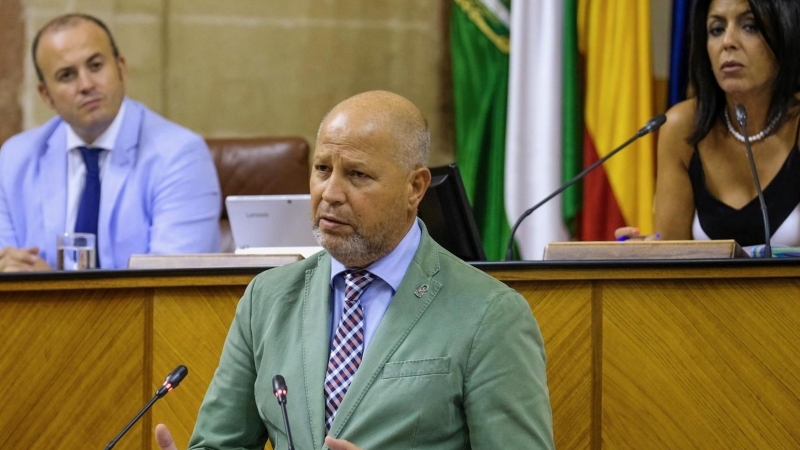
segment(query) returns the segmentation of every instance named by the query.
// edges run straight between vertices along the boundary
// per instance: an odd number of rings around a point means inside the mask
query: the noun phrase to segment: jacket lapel
[[[67,177],[66,124],[62,122],[50,136],[46,144],[46,148],[40,159],[38,175],[39,179],[37,183],[41,190],[41,202],[42,208],[41,215],[43,219],[46,247],[44,251],[55,256],[56,248],[56,235],[66,232],[66,207]]]
[[[329,355],[330,317],[330,299],[331,295],[330,278],[330,257],[325,251],[318,255],[318,263],[316,268],[307,271],[303,295],[302,354],[308,416],[307,421],[314,448],[322,448],[326,430],[324,422],[325,414],[324,383]]]
[[[331,428],[331,435],[338,436],[347,422],[374,382],[381,374],[383,367],[406,338],[441,288],[442,284],[434,278],[439,269],[437,246],[428,234],[424,224],[421,221],[422,235],[420,245],[371,342],[354,377],[346,395],[339,408]]]
[[[101,194],[98,230],[98,250],[106,250],[100,254],[101,267],[114,261],[114,257],[111,232],[111,217],[117,206],[121,190],[134,165],[139,139],[140,130],[144,112],[139,104],[125,99],[125,115],[112,152],[110,152],[110,158],[104,172],[101,187]]]

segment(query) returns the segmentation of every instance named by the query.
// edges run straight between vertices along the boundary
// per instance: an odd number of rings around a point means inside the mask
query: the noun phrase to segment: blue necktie
[[[99,156],[102,149],[82,147],[78,147],[81,153],[86,167],[86,171],[85,186],[81,198],[77,218],[74,232],[91,233],[97,235],[101,188],[100,181]]]

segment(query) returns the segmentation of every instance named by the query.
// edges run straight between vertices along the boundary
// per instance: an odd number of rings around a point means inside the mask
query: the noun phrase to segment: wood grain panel
[[[777,261],[760,263],[710,262],[705,266],[650,264],[611,266],[582,264],[509,266],[488,272],[520,291],[528,301],[541,328],[548,357],[548,377],[558,449],[587,448],[800,448],[800,265]],[[159,402],[148,416],[117,447],[153,449],[152,423],[168,422],[181,446],[186,446],[202,398],[215,369],[238,300],[254,273],[221,269],[217,271],[109,272],[58,274],[0,276],[0,378],[6,391],[0,411],[0,448],[102,448],[153,393],[165,374],[181,362],[189,367],[190,375],[178,390]]]
[[[233,287],[224,286],[199,288],[158,288],[154,297],[154,350],[153,373],[154,384],[160,384],[165,376],[179,364],[185,364],[189,370],[189,374],[182,384],[153,409],[152,424],[164,423],[168,425],[180,449],[185,447],[191,435],[200,405],[218,364],[225,338],[234,316],[237,305],[245,286]]]
[[[0,449],[103,448],[143,405],[141,369],[144,357],[144,308],[141,296],[127,291],[101,290],[63,292],[16,293],[13,297],[5,295],[0,298],[0,378],[3,384],[3,403],[0,409]],[[133,428],[116,449],[137,449],[141,447],[141,429]]]
[[[585,449],[590,446],[592,387],[591,297],[592,287],[589,282],[512,282],[507,284],[519,292],[526,298],[541,329],[547,355],[547,373],[553,413],[555,443],[558,450]]]
[[[717,280],[712,283],[696,281],[607,282],[603,286],[603,447],[611,449],[644,448],[652,449],[765,448],[775,449],[800,447],[800,318],[800,280],[775,280],[756,282],[745,280]]]

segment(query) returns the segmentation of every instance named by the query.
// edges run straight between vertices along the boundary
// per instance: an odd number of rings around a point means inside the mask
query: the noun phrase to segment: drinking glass
[[[96,266],[96,236],[91,233],[64,233],[57,236],[57,270],[77,270],[94,269]]]

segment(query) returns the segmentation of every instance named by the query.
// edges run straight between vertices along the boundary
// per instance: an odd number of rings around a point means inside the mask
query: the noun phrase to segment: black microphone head
[[[188,368],[183,365],[179,365],[166,377],[165,382],[171,384],[173,388],[177,387],[180,383],[188,374]]]
[[[278,374],[273,377],[273,391],[279,403],[285,403],[288,390],[285,380],[283,376]]]
[[[281,391],[286,391],[287,389],[285,380],[283,376],[278,374],[273,377],[273,388],[274,392]]]
[[[746,132],[747,114],[745,108],[742,104],[737,104],[735,107],[735,112],[737,121],[744,132]]]
[[[155,395],[156,395],[159,399],[178,386],[181,382],[188,374],[188,368],[183,365],[179,365],[167,376],[163,384],[157,391]]]
[[[667,120],[666,114],[661,114],[651,119],[646,123],[644,127],[641,128],[637,134],[640,136],[642,136],[652,132],[660,128]]]

